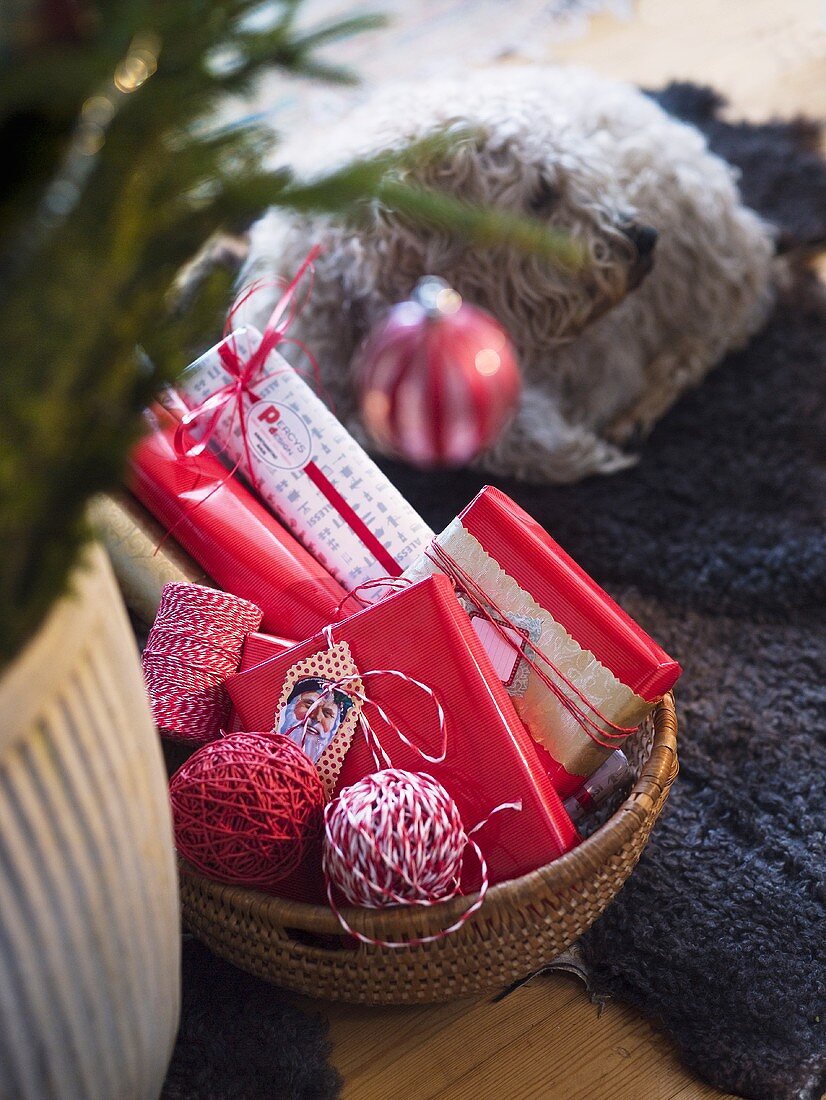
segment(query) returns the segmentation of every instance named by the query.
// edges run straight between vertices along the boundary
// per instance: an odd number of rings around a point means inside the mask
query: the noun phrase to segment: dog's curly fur
[[[443,188],[469,201],[485,200],[565,229],[584,244],[592,262],[585,273],[572,273],[513,250],[469,248],[447,234],[419,227],[378,205],[367,222],[354,227],[324,218],[299,218],[271,210],[252,228],[250,253],[242,278],[291,274],[315,241],[323,245],[312,300],[291,332],[311,347],[320,365],[323,383],[345,422],[362,438],[350,365],[361,339],[389,305],[406,298],[423,273],[441,274],[469,300],[490,310],[506,327],[516,344],[525,382],[521,407],[511,426],[478,463],[486,470],[534,481],[565,482],[626,467],[636,460],[627,448],[644,437],[684,390],[698,383],[726,352],[741,345],[761,326],[771,304],[778,271],[772,229],[740,202],[733,169],[712,154],[698,131],[671,118],[636,88],[576,68],[503,68],[477,72],[464,79],[383,88],[330,134],[290,153],[296,168],[310,175],[339,166],[354,156],[399,148],[442,128],[466,130],[444,156],[409,170],[409,180]],[[633,241],[635,228],[646,224],[658,231],[652,271],[640,282],[643,259]],[[272,303],[256,295],[245,319],[260,324]]]

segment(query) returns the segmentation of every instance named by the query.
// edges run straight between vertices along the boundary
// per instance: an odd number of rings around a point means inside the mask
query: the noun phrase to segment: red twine
[[[428,774],[386,769],[344,789],[324,810],[325,833],[323,863],[329,903],[342,928],[361,942],[391,948],[411,947],[436,941],[456,931],[482,906],[490,883],[486,862],[477,843],[470,838],[494,814],[505,809],[521,809],[521,802],[503,804],[466,833],[456,804],[442,784]],[[392,942],[371,937],[352,928],[336,906],[332,889],[337,888],[349,903],[372,909],[390,905],[429,907],[456,896],[460,891],[464,857],[467,847],[473,848],[480,865],[481,885],[477,897],[453,924],[429,936]]]
[[[514,649],[577,722],[589,738],[598,745],[611,751],[640,727],[623,727],[613,722],[596,707],[561,669],[533,645],[529,637],[509,620],[489,594],[445,550],[435,539],[424,553],[439,570],[449,576],[458,590],[468,598],[482,617],[494,627],[502,640]],[[576,698],[571,697],[526,651],[529,646],[537,657]],[[524,650],[514,642],[511,631],[522,634],[526,645]],[[588,711],[595,715],[598,721],[591,717]]]
[[[375,578],[361,583],[346,592],[344,597],[335,608],[334,615],[337,620],[355,613],[351,612],[344,613],[345,606],[351,598],[359,605],[357,610],[362,610],[392,593],[400,591],[409,586],[413,582],[402,576],[389,576]],[[385,590],[379,597],[365,598],[362,592],[373,593],[380,590]]]
[[[180,854],[208,877],[224,882],[267,889],[278,883],[299,865],[311,841],[321,833],[325,789],[313,763],[300,748],[282,734],[234,733],[204,746],[192,755],[169,781],[176,844]]]
[[[284,732],[289,736],[303,726],[302,739],[303,744],[315,714],[337,691],[341,691],[362,705],[358,721],[377,768],[392,768],[392,763],[365,712],[366,704],[372,706],[386,725],[392,730],[403,744],[417,753],[425,762],[440,764],[444,762],[447,752],[447,724],[445,712],[437,695],[430,686],[396,669],[374,669],[338,678],[325,684],[318,698],[311,704],[302,723],[296,725]],[[418,689],[429,698],[435,710],[439,726],[440,750],[436,755],[430,754],[409,739],[380,703],[358,688],[358,683],[377,677],[392,677]],[[329,624],[323,631],[329,649],[334,649],[333,626]]]
[[[171,583],[164,586],[158,612],[142,656],[142,664],[155,722],[163,734],[185,741],[199,743],[215,740],[229,717],[230,701],[222,683],[237,670],[245,637],[260,626],[263,612],[251,602],[221,591],[194,584]]]

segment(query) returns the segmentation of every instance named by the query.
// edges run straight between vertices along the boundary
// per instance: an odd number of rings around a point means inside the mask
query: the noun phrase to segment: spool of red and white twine
[[[483,904],[490,882],[486,862],[473,836],[496,813],[506,809],[521,810],[521,801],[499,805],[489,815],[466,833],[457,805],[442,784],[428,774],[387,768],[342,790],[336,799],[324,807],[325,832],[323,862],[328,901],[342,928],[363,943],[391,948],[413,947],[441,939],[459,929]],[[453,924],[431,935],[395,942],[369,936],[352,927],[337,907],[333,890],[338,890],[348,903],[364,907],[407,906],[430,907],[452,898],[460,892],[464,857],[468,847],[473,848],[480,865],[480,887],[477,897]]]
[[[229,717],[230,701],[223,686],[225,680],[238,669],[245,637],[260,626],[263,612],[256,605],[229,593],[194,584],[171,583],[164,586],[158,611],[142,656],[142,664],[155,722],[164,735],[180,740],[200,744],[217,738]]]

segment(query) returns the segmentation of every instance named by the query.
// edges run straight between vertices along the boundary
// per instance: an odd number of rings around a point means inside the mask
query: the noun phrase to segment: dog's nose
[[[651,226],[633,223],[624,227],[623,231],[636,248],[639,260],[648,259],[652,254],[658,238],[658,231]]]
[[[632,290],[639,286],[648,273],[652,270],[654,262],[654,251],[658,236],[657,230],[651,226],[628,221],[622,227],[622,232],[634,246],[636,254],[628,270],[628,289]]]

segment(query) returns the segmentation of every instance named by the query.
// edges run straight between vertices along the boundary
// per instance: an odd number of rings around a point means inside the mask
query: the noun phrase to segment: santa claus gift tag
[[[316,765],[328,798],[332,796],[345,757],[361,717],[364,687],[347,642],[338,642],[325,650],[295,664],[287,672],[273,718],[273,730],[285,735],[298,744]]]

